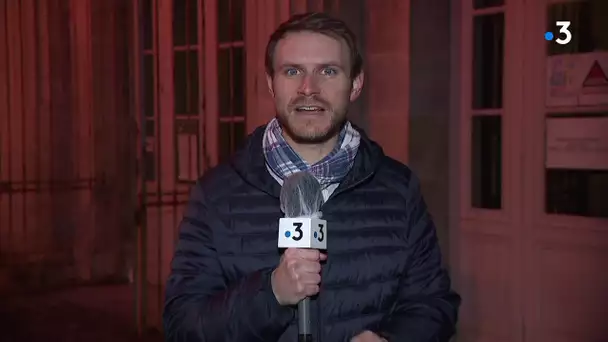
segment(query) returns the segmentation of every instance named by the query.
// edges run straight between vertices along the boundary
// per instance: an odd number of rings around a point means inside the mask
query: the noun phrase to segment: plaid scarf
[[[276,117],[267,125],[263,139],[263,149],[267,165],[270,169],[278,177],[282,180],[294,173],[302,171],[308,172],[315,176],[323,188],[334,183],[338,183],[345,177],[352,167],[360,142],[360,135],[348,121],[339,134],[338,141],[335,148],[324,158],[318,162],[312,165],[308,165],[293,149],[286,141],[282,134],[282,129]]]

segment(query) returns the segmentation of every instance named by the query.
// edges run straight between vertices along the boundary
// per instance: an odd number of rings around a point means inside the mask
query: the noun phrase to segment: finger
[[[285,258],[298,257],[299,255],[299,250],[301,249],[295,248],[287,248],[284,252],[282,257]]]
[[[319,262],[302,260],[298,260],[296,263],[295,268],[297,272],[302,273],[315,273],[317,274],[321,272],[321,266]]]
[[[313,296],[319,293],[320,289],[321,288],[317,285],[308,285],[304,287],[304,296],[308,297]]]
[[[321,260],[321,254],[319,250],[313,249],[299,249],[298,252],[298,256],[303,259],[304,259],[311,261],[317,261]]]
[[[317,273],[304,273],[298,275],[297,280],[300,283],[306,285],[316,285],[320,284],[321,280],[321,276]]]

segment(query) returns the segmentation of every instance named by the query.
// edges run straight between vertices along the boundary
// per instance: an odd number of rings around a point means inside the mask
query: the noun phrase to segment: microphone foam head
[[[280,195],[280,203],[281,209],[286,217],[316,216],[320,209],[324,201],[320,184],[312,174],[305,172],[298,172],[291,175],[284,180]]]

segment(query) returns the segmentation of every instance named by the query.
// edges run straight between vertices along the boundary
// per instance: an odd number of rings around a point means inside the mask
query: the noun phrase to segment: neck
[[[322,143],[316,144],[307,144],[297,143],[286,134],[284,136],[286,141],[293,149],[304,161],[310,165],[312,165],[318,162],[328,155],[334,148],[337,143],[338,135],[336,135],[330,139]]]

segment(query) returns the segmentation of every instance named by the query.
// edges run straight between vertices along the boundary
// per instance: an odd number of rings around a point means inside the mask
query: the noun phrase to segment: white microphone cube
[[[306,248],[327,250],[327,221],[317,218],[312,218],[302,217],[300,218],[280,218],[279,225],[278,248]]]

